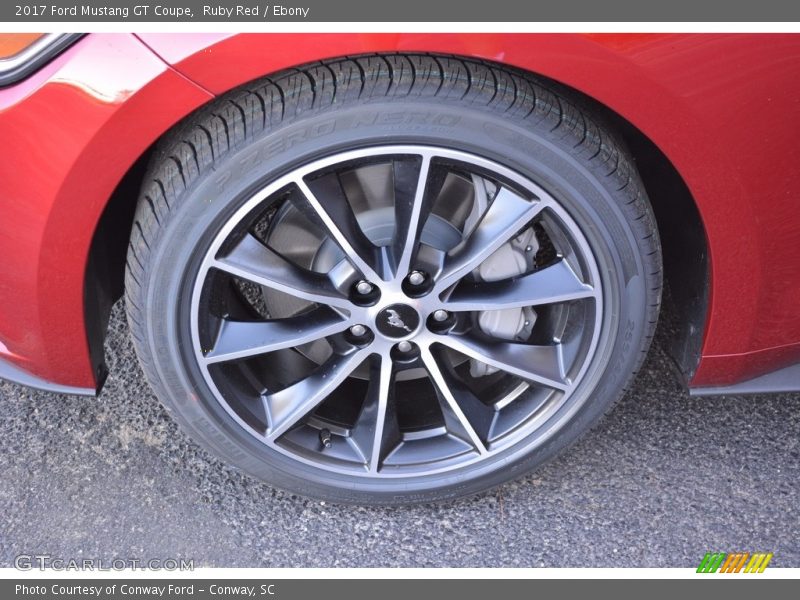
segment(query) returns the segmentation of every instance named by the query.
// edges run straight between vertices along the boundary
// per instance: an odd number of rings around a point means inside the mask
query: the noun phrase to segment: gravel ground
[[[121,306],[115,307],[108,344],[111,375],[99,399],[51,395],[0,382],[0,566],[12,566],[15,555],[43,553],[66,558],[194,558],[195,566],[264,567],[319,566],[507,566],[696,566],[706,551],[774,551],[773,566],[800,566],[800,394],[690,399],[677,382],[658,339],[633,389],[597,429],[569,451],[534,474],[485,495],[448,504],[398,508],[363,508],[334,506],[278,491],[236,472],[197,447],[170,421],[143,379],[131,346]]]

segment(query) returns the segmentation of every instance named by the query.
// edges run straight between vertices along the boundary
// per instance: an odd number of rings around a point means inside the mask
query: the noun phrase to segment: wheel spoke
[[[217,257],[212,261],[211,266],[236,276],[308,301],[350,310],[354,305],[335,287],[327,274],[319,273],[300,268],[263,244],[250,234],[246,234],[233,250],[223,257]]]
[[[418,160],[394,160],[393,166],[395,230],[391,253],[396,257],[394,272],[402,278],[408,272],[418,246],[421,232],[432,208],[434,194],[426,191],[431,159],[430,155],[424,155]]]
[[[467,356],[524,379],[560,390],[566,390],[570,383],[564,376],[564,364],[561,344],[537,345],[500,341],[485,341],[463,335],[451,335],[441,336],[440,343]]]
[[[544,208],[544,201],[529,201],[506,188],[502,187],[474,230],[464,242],[453,250],[447,260],[442,274],[436,283],[435,292],[440,293],[466,274],[478,267],[483,261],[515,235]]]
[[[430,356],[436,361],[444,385],[459,406],[463,414],[483,443],[487,445],[492,424],[496,415],[494,408],[483,403],[457,374],[452,366],[445,360],[434,346],[430,352]]]
[[[383,459],[401,440],[395,405],[393,378],[393,366],[390,358],[378,357],[379,366],[373,365],[372,371],[366,397],[360,414],[351,432],[352,437],[364,456],[370,473],[377,473]]]
[[[476,283],[463,281],[453,290],[445,304],[447,309],[453,311],[466,311],[497,310],[571,301],[595,296],[595,291],[593,287],[583,283],[572,269],[566,260],[560,259],[554,264],[524,276],[497,281]]]
[[[345,354],[336,353],[309,376],[282,390],[265,396],[264,401],[270,422],[270,426],[267,435],[268,439],[275,440],[312,411],[322,402],[361,364],[368,354],[367,349],[353,350]]]
[[[464,438],[471,443],[480,454],[488,454],[488,448],[485,441],[491,424],[491,416],[479,408],[480,401],[469,392],[466,396],[460,395],[466,390],[450,387],[455,381],[441,369],[436,358],[428,348],[421,348],[421,358],[428,372],[443,403],[442,410],[447,429],[459,437]],[[458,393],[459,401],[455,398]]]
[[[421,245],[414,261],[414,266],[426,272],[435,279],[441,274],[446,257],[446,251],[427,245]]]
[[[296,178],[295,182],[306,201],[297,207],[308,217],[322,226],[341,249],[349,260],[362,274],[367,280],[376,281],[383,279],[378,271],[383,271],[383,257],[381,251],[366,237],[358,223],[337,175],[332,173],[308,183],[301,177]]]
[[[305,344],[344,331],[350,324],[331,309],[322,308],[309,313],[284,319],[269,321],[238,321],[223,319],[213,349],[205,355],[206,362],[211,363],[227,361],[249,357]]]

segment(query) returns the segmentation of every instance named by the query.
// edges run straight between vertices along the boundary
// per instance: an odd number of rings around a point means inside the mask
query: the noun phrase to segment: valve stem
[[[322,428],[319,433],[319,440],[323,447],[327,449],[331,448],[332,444],[332,439],[331,432],[326,428]]]

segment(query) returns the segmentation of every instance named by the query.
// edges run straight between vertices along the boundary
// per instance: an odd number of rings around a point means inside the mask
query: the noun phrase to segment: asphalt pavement
[[[133,352],[121,305],[114,308],[107,350],[111,375],[99,399],[52,395],[0,382],[0,566],[12,566],[16,555],[43,553],[62,558],[115,559],[190,558],[196,566],[334,567],[421,566],[429,567],[648,566],[695,567],[706,551],[773,551],[771,567],[800,565],[800,394],[703,398],[690,398],[675,379],[659,337],[634,387],[600,426],[578,444],[534,474],[489,493],[453,503],[402,508],[365,508],[329,505],[273,489],[234,470],[200,449],[171,422],[144,380]]]

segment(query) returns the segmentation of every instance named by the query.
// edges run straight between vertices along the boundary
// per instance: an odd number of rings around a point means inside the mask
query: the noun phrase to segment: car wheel
[[[659,237],[641,181],[621,144],[563,92],[511,68],[448,57],[391,55],[335,60],[282,73],[222,96],[169,133],[154,153],[137,208],[126,273],[128,319],[140,361],[159,398],[196,440],[244,471],[281,488],[332,501],[377,504],[435,501],[478,492],[530,471],[574,441],[619,399],[649,347],[660,303],[661,278]]]

